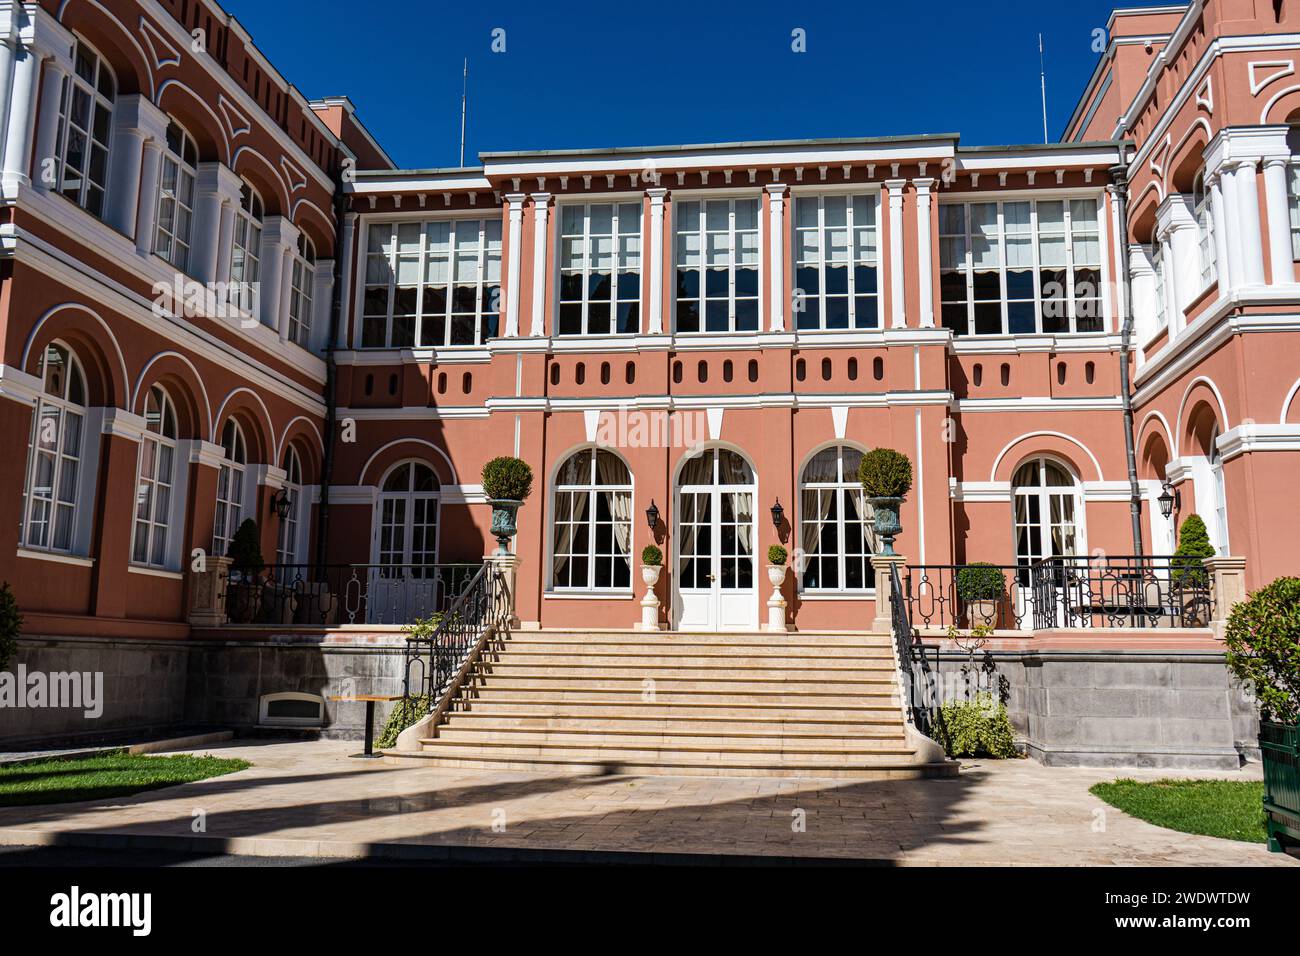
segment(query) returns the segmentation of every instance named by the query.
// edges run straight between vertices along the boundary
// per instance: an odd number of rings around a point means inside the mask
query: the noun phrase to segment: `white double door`
[[[381,494],[376,505],[372,566],[369,570],[367,585],[367,624],[404,624],[437,610],[438,586],[437,551],[438,495],[425,493]]]
[[[687,630],[737,630],[755,628],[758,622],[757,566],[754,553],[757,536],[755,509],[756,490],[753,485],[714,484],[710,485],[684,485],[679,488],[677,504],[677,569],[676,580],[677,628]]]

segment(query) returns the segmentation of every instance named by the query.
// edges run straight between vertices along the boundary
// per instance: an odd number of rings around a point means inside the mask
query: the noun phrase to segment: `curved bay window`
[[[140,442],[136,491],[136,505],[132,554],[132,563],[148,567],[163,568],[167,563],[167,548],[174,477],[177,431],[174,407],[165,390],[154,384],[147,393],[145,410],[146,430]]]
[[[877,197],[873,195],[829,195],[795,198],[795,244],[797,297],[795,308],[798,329],[879,328],[877,297]]]
[[[680,333],[713,332],[757,332],[759,327],[759,223],[760,201],[756,199],[713,199],[677,202],[673,213],[676,226],[676,331]]]
[[[806,465],[801,476],[800,546],[802,553],[801,588],[810,591],[837,591],[866,590],[874,587],[872,518],[858,474],[862,451],[842,445],[825,449],[814,456]]]
[[[1028,568],[1045,559],[1078,555],[1079,543],[1078,515],[1079,509],[1079,489],[1074,477],[1060,464],[1049,458],[1041,457],[1024,462],[1013,475],[1013,507],[1016,559],[1022,584],[1029,584]]]
[[[289,319],[288,336],[289,340],[303,347],[308,347],[310,333],[313,303],[312,298],[316,259],[315,245],[305,234],[299,233],[297,245],[297,252],[293,260],[291,279],[292,283],[289,304]]]
[[[116,91],[116,83],[112,73],[100,56],[82,41],[77,40],[74,56],[74,70],[65,80],[61,88],[56,146],[59,161],[57,189],[60,193],[95,216],[103,216],[110,146],[112,135],[112,114]]]
[[[303,484],[301,459],[296,449],[291,444],[285,452],[282,466],[286,474],[283,487],[289,506],[286,516],[280,520],[276,551],[276,563],[281,566],[298,564],[298,544],[299,512]]]
[[[247,459],[245,440],[240,427],[233,419],[228,419],[223,429],[222,436],[223,459],[219,464],[212,553],[216,556],[225,556],[241,519],[243,506],[244,476]]]
[[[197,149],[193,138],[173,119],[168,125],[160,175],[155,253],[176,268],[184,271],[188,269],[193,216],[195,175],[198,159]]]
[[[618,456],[604,449],[584,449],[569,457],[559,469],[554,484],[553,587],[557,590],[625,590],[631,587],[631,543],[632,479],[628,467]]]
[[[76,355],[62,344],[52,343],[43,351],[38,374],[43,384],[29,439],[23,498],[23,527],[20,539],[25,547],[67,553],[72,551],[77,508],[87,390],[84,375]]]
[[[641,257],[641,205],[637,203],[561,205],[559,321],[559,335],[586,334],[635,333],[639,331],[640,271]]]
[[[230,268],[230,302],[251,315],[256,315],[258,306],[256,294],[259,282],[262,228],[264,220],[264,205],[260,194],[245,181],[241,186],[241,197],[240,206],[235,215]]]

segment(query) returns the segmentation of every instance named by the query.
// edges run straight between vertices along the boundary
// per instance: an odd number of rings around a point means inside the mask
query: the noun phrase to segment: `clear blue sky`
[[[268,57],[309,98],[345,94],[357,105],[358,115],[401,167],[454,166],[458,159],[462,57],[469,56],[470,103],[465,163],[476,166],[478,151],[958,132],[966,145],[1036,142],[1042,139],[1037,34],[1042,31],[1046,53],[1048,130],[1057,138],[1096,62],[1093,30],[1104,29],[1111,7],[1151,5],[1138,2],[1034,0],[819,4],[760,1],[575,2],[550,13],[547,2],[462,4],[408,0],[222,0]],[[792,30],[806,31],[806,53],[792,53]],[[504,29],[505,53],[492,53],[493,30]]]

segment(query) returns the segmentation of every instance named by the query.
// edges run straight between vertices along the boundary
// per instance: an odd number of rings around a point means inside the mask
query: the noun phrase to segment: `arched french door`
[[[1035,584],[1050,588],[1054,582],[1057,593],[1052,603],[1054,607],[1064,606],[1060,591],[1068,577],[1068,562],[1060,561],[1047,565],[1042,573],[1035,576],[1031,569],[1041,562],[1069,558],[1085,553],[1081,524],[1082,502],[1078,483],[1073,474],[1057,461],[1045,456],[1031,459],[1020,465],[1013,477],[1013,515],[1017,571],[1017,615],[1030,620],[1034,615]]]
[[[675,598],[677,627],[683,629],[716,630],[756,628],[758,619],[756,548],[757,534],[755,507],[757,492],[754,470],[741,454],[725,448],[709,448],[683,463],[676,492],[677,563]]]
[[[373,525],[372,565],[368,579],[367,608],[368,623],[408,623],[416,617],[426,616],[437,609],[438,516],[440,483],[431,468],[424,463],[411,461],[396,465],[384,479],[376,504]]]

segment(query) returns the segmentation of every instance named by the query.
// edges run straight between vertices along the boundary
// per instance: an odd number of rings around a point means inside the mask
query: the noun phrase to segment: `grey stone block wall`
[[[1235,684],[1225,666],[1222,654],[1199,652],[1099,651],[1095,652],[1053,651],[992,652],[998,674],[1007,679],[1009,717],[1028,754],[1046,764],[1101,767],[1236,768],[1243,758],[1256,759],[1258,752],[1253,704]],[[940,677],[959,670],[965,656],[945,652],[940,655]]]

